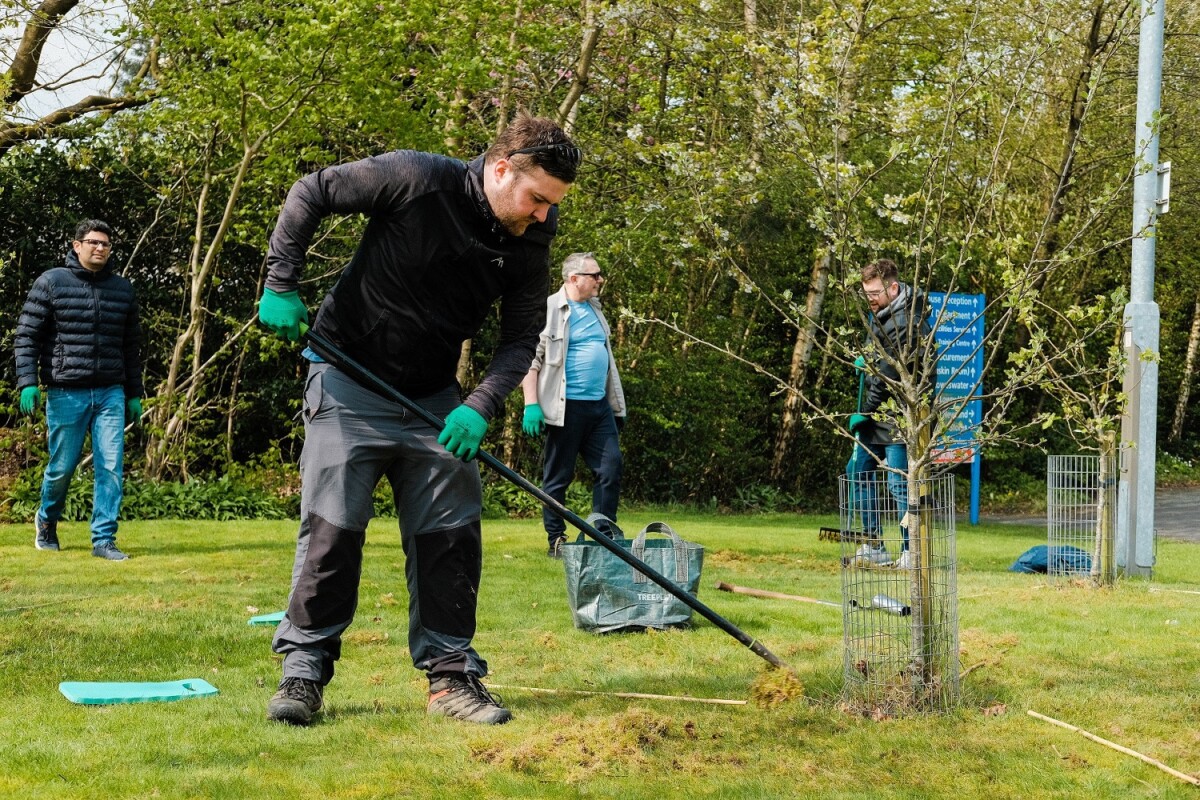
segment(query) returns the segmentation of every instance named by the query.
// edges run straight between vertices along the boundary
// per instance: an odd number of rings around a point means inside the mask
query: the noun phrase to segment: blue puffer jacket
[[[75,252],[66,255],[65,266],[49,269],[37,278],[25,302],[16,328],[15,348],[18,389],[38,384],[39,374],[43,385],[82,388],[123,385],[126,397],[143,397],[139,310],[132,284],[109,266],[98,272],[92,272],[81,266]]]

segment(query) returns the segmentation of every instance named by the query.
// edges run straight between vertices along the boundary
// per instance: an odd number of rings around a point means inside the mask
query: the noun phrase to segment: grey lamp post
[[[1154,278],[1157,217],[1168,210],[1170,164],[1159,165],[1159,119],[1164,33],[1165,0],[1142,0],[1141,11],[1136,129],[1135,141],[1138,164],[1134,185],[1130,302],[1125,306],[1123,343],[1128,360],[1123,387],[1129,403],[1122,419],[1121,461],[1115,553],[1117,566],[1125,576],[1150,578],[1155,561],[1155,474],[1160,314],[1154,299]]]

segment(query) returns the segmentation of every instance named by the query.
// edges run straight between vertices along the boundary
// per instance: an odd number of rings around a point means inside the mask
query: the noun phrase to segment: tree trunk
[[[146,465],[147,474],[154,480],[162,480],[172,459],[171,448],[178,439],[187,417],[186,410],[176,406],[182,368],[188,347],[197,332],[202,333],[203,318],[198,312],[201,306],[200,298],[196,296],[200,255],[203,239],[203,221],[207,210],[208,198],[214,180],[210,168],[206,166],[200,193],[195,205],[195,230],[192,251],[189,257],[188,306],[189,311],[186,325],[177,337],[167,363],[167,375],[157,389],[159,401],[154,408],[154,430],[162,431],[147,438]]]
[[[808,366],[811,360],[830,279],[834,267],[837,233],[845,224],[838,167],[846,161],[852,134],[851,122],[858,99],[858,91],[862,78],[857,57],[858,50],[874,30],[867,25],[867,15],[871,7],[871,0],[866,0],[856,10],[856,16],[851,22],[847,45],[838,69],[837,107],[831,143],[833,184],[824,186],[824,194],[831,208],[829,228],[814,260],[809,282],[804,315],[794,343],[788,378],[789,390],[786,394],[779,428],[773,449],[770,477],[777,482],[783,479],[789,453],[799,428],[801,404]]]
[[[585,15],[582,40],[579,57],[576,61],[569,90],[557,111],[557,122],[569,135],[573,130],[577,113],[578,103],[588,85],[591,64],[602,30],[596,20],[595,2],[585,2]]]
[[[241,349],[235,361],[229,392],[226,416],[226,441],[225,452],[226,466],[234,465],[233,445],[240,381],[247,351],[246,347]]]
[[[460,351],[460,356],[456,370],[456,379],[461,387],[467,389],[471,370],[471,356],[473,340],[469,338],[462,343]]]
[[[4,113],[0,123],[0,157],[21,143],[49,139],[56,135],[57,130],[86,115],[96,112],[108,114],[144,105],[153,97],[153,92],[139,93],[143,78],[157,67],[157,40],[153,40],[142,63],[127,84],[126,93],[119,96],[90,95],[70,105],[57,108],[35,120],[17,119],[14,113],[25,98],[43,88],[38,79],[46,42],[56,30],[70,42],[70,49],[81,52],[94,49],[100,36],[89,31],[86,26],[63,26],[64,17],[79,5],[79,0],[43,0],[37,7],[21,5],[27,12],[25,27],[7,65],[0,65],[0,86],[4,87]],[[71,74],[83,70],[84,63],[68,70]],[[102,46],[109,47],[117,43],[104,41]],[[63,84],[66,74],[56,82]]]
[[[754,79],[750,89],[755,98],[755,109],[751,124],[751,136],[748,168],[752,173],[758,171],[762,160],[762,133],[765,114],[763,108],[763,99],[766,83],[762,59],[757,53],[758,29],[757,0],[743,0],[743,19],[747,40],[747,55],[751,62]]]
[[[1193,318],[1189,336],[1183,372],[1180,382],[1172,427],[1168,438],[1170,442],[1177,443],[1181,440],[1190,394],[1197,357],[1197,353],[1200,348],[1200,292],[1198,290],[1194,306]]]
[[[1111,499],[1109,489],[1110,484],[1117,479],[1112,475],[1117,456],[1117,435],[1115,431],[1109,431],[1100,436],[1100,451],[1098,465],[1098,475],[1096,507],[1095,538],[1093,546],[1091,569],[1091,579],[1101,585],[1111,585],[1114,577],[1112,548],[1114,540],[1114,532],[1111,527],[1113,517],[1110,506]]]
[[[788,381],[789,390],[785,395],[783,411],[773,451],[770,475],[773,481],[782,480],[788,454],[795,439],[800,421],[801,398],[806,381],[806,371],[811,358],[818,332],[817,322],[820,318],[832,268],[832,254],[826,250],[818,254],[814,262],[810,279],[804,315],[794,343],[789,370]]]
[[[1089,108],[1092,76],[1102,50],[1113,42],[1111,35],[1102,40],[1101,32],[1108,0],[1098,0],[1092,10],[1092,17],[1088,35],[1085,41],[1082,62],[1073,84],[1064,145],[1058,169],[1054,177],[1055,183],[1048,202],[1046,218],[1043,227],[1044,234],[1038,248],[1036,263],[1044,263],[1052,259],[1059,248],[1061,235],[1060,224],[1066,211],[1066,199],[1069,187],[1073,184],[1075,160],[1081,139],[1084,121]],[[1043,270],[1042,275],[1048,274]]]
[[[1066,199],[1075,179],[1075,159],[1083,137],[1084,123],[1090,107],[1093,74],[1104,51],[1114,45],[1116,25],[1107,35],[1102,36],[1102,28],[1109,0],[1097,0],[1091,11],[1091,24],[1084,44],[1080,67],[1073,82],[1064,143],[1057,171],[1052,177],[1053,183],[1041,232],[1031,263],[1029,289],[1035,293],[1040,292],[1052,270],[1050,265],[1059,249],[1062,234],[1061,225],[1067,209]],[[1031,333],[1026,325],[1018,324],[1015,331],[1016,349],[1021,349],[1028,345]],[[1118,21],[1129,7],[1127,2],[1115,17]]]
[[[495,133],[497,137],[501,134],[507,125],[512,87],[513,70],[511,66],[504,70],[504,76],[499,93],[497,111],[497,119]],[[523,0],[517,0],[508,42],[510,56],[514,57],[517,49],[517,33],[521,26],[523,13]]]

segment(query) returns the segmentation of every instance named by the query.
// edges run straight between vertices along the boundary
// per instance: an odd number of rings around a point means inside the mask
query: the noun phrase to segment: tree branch
[[[45,0],[31,14],[20,43],[7,70],[8,86],[5,102],[10,107],[21,101],[27,94],[33,90],[45,43],[50,34],[56,29],[63,16],[75,7],[79,0]]]

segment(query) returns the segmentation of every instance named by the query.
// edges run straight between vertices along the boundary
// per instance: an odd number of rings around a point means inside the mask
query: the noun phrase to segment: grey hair
[[[593,252],[577,252],[569,255],[564,259],[562,267],[562,274],[564,281],[572,275],[584,271],[588,261],[597,261]]]

